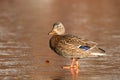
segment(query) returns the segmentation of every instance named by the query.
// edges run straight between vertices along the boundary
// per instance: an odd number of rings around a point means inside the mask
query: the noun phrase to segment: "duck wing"
[[[86,57],[92,55],[89,53],[89,49],[90,50],[96,47],[97,43],[83,39],[76,36],[71,35],[67,34],[69,35],[64,35],[60,37],[62,38],[59,38],[59,40],[56,46],[55,51],[56,52],[60,55],[64,56],[65,57],[70,57],[71,58],[76,57],[81,58]]]

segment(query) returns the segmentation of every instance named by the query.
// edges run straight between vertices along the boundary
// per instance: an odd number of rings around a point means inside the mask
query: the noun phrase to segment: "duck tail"
[[[93,51],[91,54],[95,56],[106,56],[105,52],[106,51],[100,48],[97,48],[97,50]]]
[[[92,55],[97,56],[106,56],[106,54],[104,53],[91,53]]]
[[[105,53],[105,50],[101,49],[103,48],[97,48],[100,50],[104,53]]]

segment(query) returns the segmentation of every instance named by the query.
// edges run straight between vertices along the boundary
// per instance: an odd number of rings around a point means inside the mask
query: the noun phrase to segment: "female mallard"
[[[63,34],[65,33],[65,29],[62,23],[60,22],[56,22],[53,26],[53,28],[51,32],[50,31],[49,35],[53,35],[51,39],[50,40],[50,45],[51,49],[57,53],[58,55],[63,56],[69,58],[73,59],[72,60],[71,65],[66,67],[62,67],[65,68],[69,69],[74,68],[78,68],[78,59],[81,58],[91,57],[104,56],[105,54],[104,55],[105,51],[103,49],[99,48],[98,48],[96,43],[91,41],[85,40],[76,36],[75,36],[68,34]],[[74,65],[74,62],[76,62],[76,65]]]

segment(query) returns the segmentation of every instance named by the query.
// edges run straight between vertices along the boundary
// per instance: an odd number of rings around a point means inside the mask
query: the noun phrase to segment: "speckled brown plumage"
[[[52,36],[52,38],[50,40],[50,45],[51,49],[57,53],[59,55],[69,58],[82,58],[87,57],[91,57],[95,56],[91,54],[92,50],[93,52],[95,48],[96,49],[95,52],[101,51],[99,52],[105,52],[96,47],[96,43],[91,41],[86,40],[79,38],[79,37],[68,34],[66,35],[56,35]],[[84,50],[78,47],[82,46],[80,45],[84,46],[88,46],[92,49],[86,50]]]

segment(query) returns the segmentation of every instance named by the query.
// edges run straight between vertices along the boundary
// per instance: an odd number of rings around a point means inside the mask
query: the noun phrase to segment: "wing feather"
[[[76,36],[70,35],[65,35],[61,37],[58,43],[56,48],[56,52],[61,53],[61,55],[66,56],[75,56],[73,57],[77,56],[76,57],[81,55],[81,57],[83,57],[89,55],[89,54],[87,51],[85,54],[85,50],[84,50],[81,48],[78,47],[83,46],[89,46],[90,48],[90,49],[96,46],[97,44],[94,42],[83,39]]]

